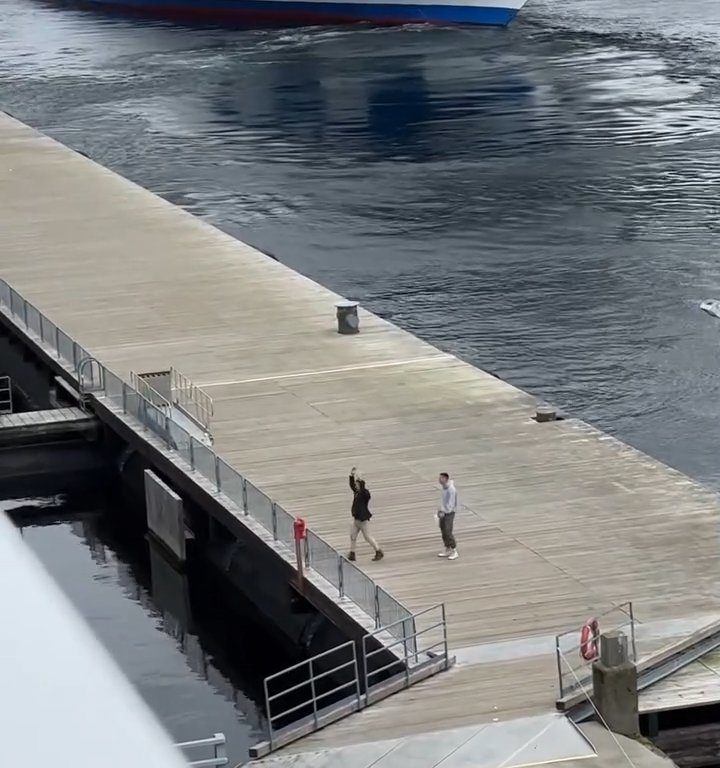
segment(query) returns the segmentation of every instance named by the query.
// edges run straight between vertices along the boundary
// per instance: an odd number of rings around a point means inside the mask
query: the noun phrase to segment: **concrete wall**
[[[153,472],[147,468],[144,473],[146,511],[148,526],[150,530],[172,553],[179,561],[184,562],[186,558],[186,542],[183,504],[182,499]]]

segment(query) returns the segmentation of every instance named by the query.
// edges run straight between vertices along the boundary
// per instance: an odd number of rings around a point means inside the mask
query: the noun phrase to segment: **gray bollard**
[[[343,334],[355,334],[359,333],[358,302],[343,300],[335,304],[338,324],[338,333]]]
[[[613,732],[629,737],[636,737],[640,733],[638,708],[637,671],[635,664],[628,656],[628,638],[623,632],[615,630],[600,636],[600,658],[593,663],[593,700],[597,709],[608,728]]]
[[[557,416],[556,409],[549,405],[538,405],[536,409],[536,414],[535,418],[537,422],[542,423],[556,420]]]

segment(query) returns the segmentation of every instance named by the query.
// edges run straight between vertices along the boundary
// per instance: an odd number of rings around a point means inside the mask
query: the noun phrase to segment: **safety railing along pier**
[[[294,517],[223,460],[204,442],[192,435],[173,419],[167,409],[151,400],[156,399],[146,387],[143,391],[125,381],[89,354],[86,350],[16,291],[4,280],[0,278],[0,310],[72,375],[84,397],[97,399],[117,414],[135,419],[142,429],[151,432],[174,456],[176,463],[190,473],[197,473],[227,502],[226,506],[252,519],[271,535],[279,552],[294,564]],[[313,531],[308,529],[304,557],[308,575],[320,577],[340,601],[347,600],[363,612],[374,629],[369,636],[396,656],[396,663],[416,668],[416,674],[404,674],[408,684],[420,678],[419,666],[424,666],[428,674],[449,664],[446,635],[443,652],[427,662],[418,646],[417,614],[411,612]],[[188,380],[178,374],[173,380],[173,386],[185,403],[197,403],[199,420],[209,421],[212,406]],[[367,659],[365,655],[362,668],[365,675]],[[363,680],[371,689],[380,687]],[[443,608],[442,631],[446,632]],[[368,652],[363,643],[363,655]]]
[[[250,751],[251,758],[261,757],[335,721],[360,710],[449,667],[452,662],[448,650],[447,628],[444,604],[439,604],[363,636],[359,644],[349,641],[294,665],[264,679],[265,703],[269,734],[268,741],[255,745]],[[399,649],[397,656],[391,651]]]
[[[55,357],[77,380],[81,392],[102,400],[124,415],[135,418],[145,430],[152,432],[192,472],[197,472],[240,511],[257,522],[290,553],[294,553],[294,517],[223,460],[207,445],[174,421],[164,408],[154,403],[134,386],[126,382],[97,360],[27,301],[4,280],[0,279],[0,307]],[[362,571],[351,563],[312,530],[308,530],[304,563],[332,586],[338,597],[350,600],[371,619],[375,628],[403,619],[411,620],[411,612],[380,587]]]

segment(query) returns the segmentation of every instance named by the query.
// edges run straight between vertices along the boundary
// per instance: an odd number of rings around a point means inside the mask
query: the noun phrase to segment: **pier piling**
[[[638,694],[637,668],[629,658],[627,637],[622,631],[611,631],[600,636],[601,656],[593,665],[593,697],[595,706],[606,727],[611,731],[630,737],[639,736]]]

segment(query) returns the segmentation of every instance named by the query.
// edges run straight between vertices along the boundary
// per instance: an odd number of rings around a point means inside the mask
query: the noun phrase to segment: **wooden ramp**
[[[213,397],[215,449],[257,486],[342,551],[347,545],[349,522],[348,470],[356,464],[372,489],[375,532],[387,554],[383,562],[371,563],[369,550],[360,546],[359,565],[412,611],[445,602],[452,648],[470,650],[514,639],[521,644],[579,626],[588,616],[630,599],[639,623],[720,612],[717,496],[680,473],[577,420],[535,423],[533,397],[363,311],[358,336],[339,336],[335,330],[335,294],[12,119],[0,116],[0,182],[13,192],[0,209],[1,275],[102,362],[126,377],[130,370],[180,369]],[[378,739],[547,710],[555,705],[557,672],[552,652],[517,655],[511,660],[463,664],[309,738],[325,745],[361,741],[370,729]],[[437,474],[446,469],[457,481],[461,504],[456,523],[460,559],[451,563],[435,557],[441,541],[432,515],[438,504]]]
[[[720,651],[714,650],[690,664],[685,668],[644,691],[640,697],[640,714],[647,714],[720,704]]]

